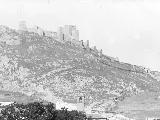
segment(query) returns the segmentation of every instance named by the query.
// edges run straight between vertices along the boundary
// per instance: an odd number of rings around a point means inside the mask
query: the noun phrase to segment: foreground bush
[[[0,120],[85,120],[83,119],[87,116],[85,114],[77,111],[67,111],[67,109],[65,108],[60,109],[62,110],[56,110],[54,104],[50,103],[46,105],[42,104],[44,103],[35,102],[34,103],[30,103],[25,105],[23,104],[14,103],[10,105],[6,106],[6,108],[1,111],[2,116],[1,114]]]

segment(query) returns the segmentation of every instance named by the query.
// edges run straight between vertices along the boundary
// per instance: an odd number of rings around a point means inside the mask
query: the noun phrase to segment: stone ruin
[[[76,26],[70,25],[66,25],[63,27],[59,27],[58,32],[59,39],[62,41],[66,41],[77,42],[78,44],[79,40],[79,32],[76,28]]]
[[[96,46],[90,47],[89,40],[83,41],[84,40],[79,40],[79,29],[78,31],[75,25],[66,25],[59,27],[57,32],[50,31],[46,31],[41,28],[42,27],[36,26],[35,26],[31,28],[27,28],[26,22],[24,21],[20,21],[19,23],[19,27],[18,31],[21,33],[26,31],[35,33],[41,36],[51,37],[60,42],[64,43],[69,41],[70,43],[80,47],[86,50],[87,51],[92,53],[98,56],[102,59],[108,59],[108,58],[113,62],[117,61],[118,62],[121,64],[121,63],[118,58],[119,57],[112,57],[104,55],[102,49],[100,50],[97,49]],[[146,68],[140,66],[141,70],[141,71],[145,72],[150,73],[150,70]],[[133,65],[133,69],[137,69],[134,67]],[[14,43],[9,43],[12,44]],[[138,71],[140,71],[139,69]]]
[[[37,34],[41,36],[51,37],[58,41],[63,43],[68,42],[75,45],[80,47],[100,57],[104,57],[102,49],[100,50],[97,49],[96,46],[90,48],[89,40],[83,41],[84,40],[79,40],[79,29],[78,31],[75,25],[64,25],[63,27],[61,26],[59,27],[57,32],[50,31],[46,31],[41,28],[42,27],[36,26],[35,26],[31,28],[27,28],[26,22],[24,21],[20,21],[19,24],[19,30],[20,32],[25,31],[32,32]],[[110,61],[118,61],[120,60],[116,57],[117,58],[106,56],[108,57],[112,60]]]
[[[79,40],[79,29],[78,31],[75,25],[64,25],[64,27],[59,27],[57,32],[50,31],[46,31],[41,28],[42,27],[36,26],[35,26],[31,28],[27,28],[26,22],[24,21],[20,21],[19,24],[19,29],[17,29],[21,32],[26,31],[35,33],[41,36],[51,37],[56,39],[57,41],[65,43],[66,42],[70,42],[70,43],[85,49],[88,51],[92,51],[93,52],[99,56],[102,56],[102,50],[97,50],[96,46],[95,46],[92,48],[90,48],[89,41],[90,40],[88,40],[84,42],[83,40]]]

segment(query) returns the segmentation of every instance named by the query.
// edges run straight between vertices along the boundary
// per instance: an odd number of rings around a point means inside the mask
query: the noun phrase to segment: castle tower
[[[59,27],[58,34],[60,42],[61,41],[71,41],[72,43],[79,44],[79,32],[76,28],[76,26],[70,25],[66,25],[63,27]]]
[[[84,42],[84,48],[89,51],[90,49],[89,44],[89,40],[88,40]]]
[[[19,24],[19,30],[22,31],[27,31],[27,29],[26,22],[24,21],[20,21]]]
[[[99,51],[99,56],[101,57],[103,53],[101,52],[103,52],[102,49]]]
[[[86,45],[89,49],[89,40],[87,40],[87,45]]]
[[[79,41],[79,31],[75,29],[72,30],[72,34],[71,34],[73,39],[77,41]]]
[[[65,36],[64,31],[62,27],[59,27],[58,30],[58,37],[60,41],[64,41],[65,40]]]
[[[93,48],[95,52],[99,52],[98,51],[95,45]]]
[[[85,105],[85,98],[84,94],[80,94],[77,98],[77,110],[80,111],[84,111]]]
[[[71,41],[72,27],[71,25],[65,25],[63,29],[63,33],[65,37],[65,41]]]
[[[85,47],[84,44],[83,40],[80,40],[80,47],[84,48]]]

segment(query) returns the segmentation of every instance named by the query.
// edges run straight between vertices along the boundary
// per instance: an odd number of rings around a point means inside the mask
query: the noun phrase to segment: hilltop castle
[[[63,43],[68,42],[71,44],[75,45],[84,49],[88,51],[93,53],[95,55],[100,57],[104,56],[102,57],[108,57],[113,61],[119,61],[118,59],[111,57],[103,55],[102,50],[103,49],[99,50],[95,47],[97,46],[91,47],[90,48],[89,40],[85,41],[81,40],[79,40],[79,29],[78,31],[75,25],[66,25],[59,27],[57,31],[56,32],[50,31],[46,31],[41,28],[42,27],[37,26],[31,27],[33,28],[28,28],[25,21],[21,21],[20,23],[19,21],[19,27],[18,31],[21,32],[32,32],[37,34],[41,36],[50,37],[51,37],[58,41]]]
[[[50,31],[46,31],[41,28],[42,27],[37,26],[31,27],[33,28],[28,28],[25,21],[21,21],[20,23],[19,21],[19,32],[24,32],[26,31],[36,33],[41,36],[51,37],[56,39],[57,41],[65,43],[66,42],[70,42],[70,43],[80,47],[84,48],[88,50],[92,50],[93,51],[99,55],[103,54],[102,53],[102,50],[97,50],[95,46],[94,49],[90,48],[89,44],[89,40],[88,40],[84,42],[83,40],[79,40],[79,30],[77,30],[76,26],[72,25],[64,25],[64,27],[59,27],[57,32]]]
[[[115,67],[115,68],[123,70],[128,71],[139,73],[148,73],[152,72],[148,69],[144,67],[133,65],[121,62],[120,62],[118,58],[111,57],[103,54],[102,49],[100,50],[97,49],[96,46],[92,47],[90,47],[89,40],[88,40],[84,42],[83,40],[79,40],[79,30],[77,30],[76,26],[70,25],[66,25],[62,27],[59,27],[57,31],[56,32],[50,31],[46,31],[41,28],[42,27],[36,26],[35,26],[31,28],[27,27],[26,23],[25,21],[21,21],[20,23],[19,21],[19,28],[17,32],[24,34],[28,32],[29,33],[38,35],[40,37],[47,37],[56,40],[60,42],[68,45],[69,44],[74,46],[82,50],[84,50],[86,56],[88,57],[88,55],[90,56],[96,56],[98,61],[109,66]],[[7,39],[9,40],[4,39],[0,40],[2,41],[6,44],[11,45],[16,45],[21,44],[26,42],[25,40],[23,41],[15,41],[14,39],[18,39],[16,35],[15,38],[13,39]],[[2,26],[3,31],[8,28]],[[87,54],[90,53],[92,54]],[[91,58],[93,57],[89,57]]]

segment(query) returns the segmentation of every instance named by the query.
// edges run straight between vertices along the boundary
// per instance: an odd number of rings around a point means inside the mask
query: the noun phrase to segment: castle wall
[[[58,37],[57,32],[48,31],[44,31],[45,35],[45,36],[57,38]]]
[[[94,55],[98,56],[99,52],[96,47],[97,46],[93,46],[92,48],[91,46],[91,53],[96,54]]]

